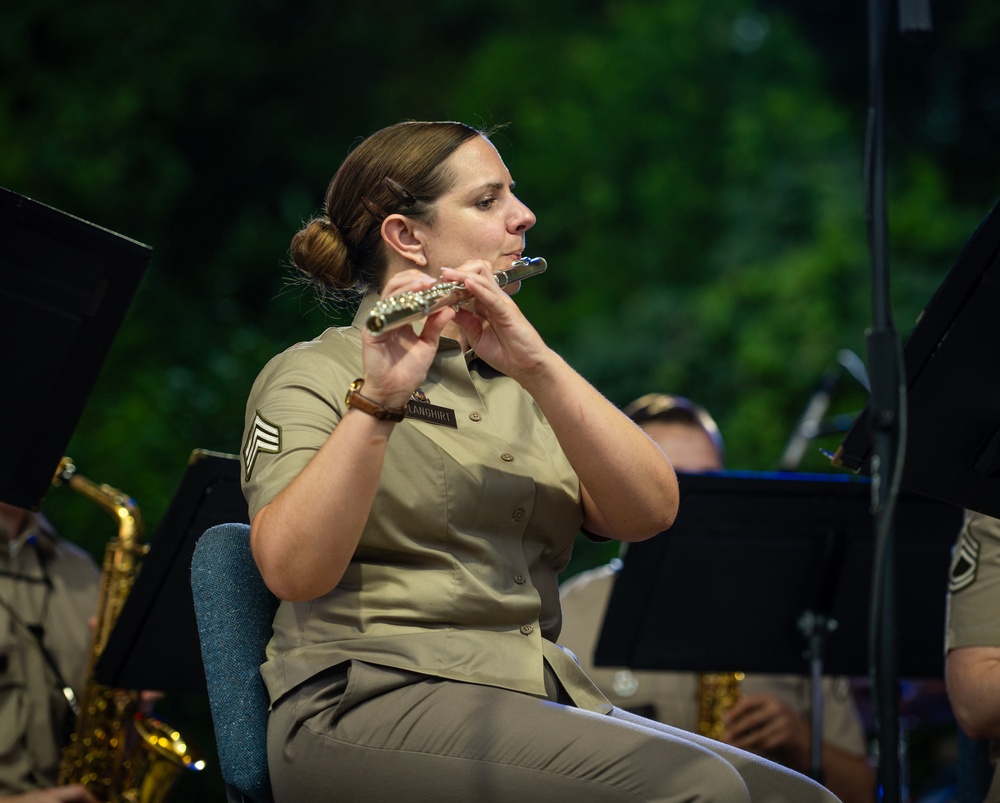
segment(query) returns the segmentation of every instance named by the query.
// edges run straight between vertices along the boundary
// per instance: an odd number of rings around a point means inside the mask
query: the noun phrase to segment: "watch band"
[[[345,401],[349,408],[356,409],[371,415],[380,420],[392,422],[399,422],[403,420],[407,411],[406,406],[398,408],[389,408],[361,394],[360,390],[363,386],[364,378],[358,378],[351,383]]]

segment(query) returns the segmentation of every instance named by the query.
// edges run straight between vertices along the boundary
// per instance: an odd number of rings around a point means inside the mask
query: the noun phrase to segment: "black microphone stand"
[[[823,614],[812,610],[806,610],[800,616],[797,622],[798,629],[806,639],[807,645],[804,655],[809,660],[811,684],[810,776],[819,783],[825,783],[822,755],[824,710],[823,687],[824,660],[826,637],[838,627],[837,622]]]
[[[871,390],[870,400],[873,453],[871,460],[872,511],[874,531],[874,557],[869,639],[869,657],[873,705],[879,744],[879,799],[888,803],[899,803],[901,794],[899,762],[899,707],[896,644],[896,604],[894,518],[905,451],[906,417],[906,393],[901,346],[893,321],[889,291],[885,181],[884,86],[884,51],[888,1],[869,0],[868,13],[869,45],[869,101],[865,154],[866,217],[872,273],[873,326],[867,336]],[[929,31],[929,1],[900,0],[900,20],[905,34]]]

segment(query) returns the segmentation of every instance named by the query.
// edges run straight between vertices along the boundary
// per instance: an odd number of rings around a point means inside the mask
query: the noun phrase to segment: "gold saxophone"
[[[200,770],[205,764],[193,756],[179,733],[158,719],[140,712],[139,691],[112,688],[96,683],[95,669],[138,573],[142,558],[150,547],[139,542],[143,528],[140,512],[133,499],[106,484],[98,485],[78,474],[70,458],[63,457],[52,484],[67,485],[111,513],[118,521],[118,537],[109,542],[105,551],[99,589],[97,617],[75,729],[61,755],[59,784],[81,784],[102,803],[159,803],[166,800],[182,769]]]
[[[723,716],[729,708],[739,700],[741,695],[741,683],[744,678],[744,672],[731,672],[727,673],[708,673],[699,675],[699,734],[719,741],[725,728]]]

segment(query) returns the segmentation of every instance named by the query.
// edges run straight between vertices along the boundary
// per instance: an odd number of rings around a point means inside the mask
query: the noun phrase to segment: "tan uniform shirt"
[[[594,667],[593,657],[617,572],[609,565],[580,573],[564,583],[561,594],[564,621],[561,643],[577,655],[584,669],[614,705],[692,732],[698,732],[698,674],[684,672],[634,671],[621,667]],[[863,730],[846,680],[826,678],[823,685],[823,737],[825,742],[854,755],[865,755]],[[748,674],[740,685],[744,694],[771,693],[800,716],[809,718],[811,709],[810,680],[805,676]]]
[[[1000,519],[967,510],[964,524],[954,547],[950,569],[947,602],[945,647],[947,651],[955,648],[981,646],[1000,646]],[[1000,801],[1000,771],[995,771],[987,801]],[[1000,746],[995,739],[990,748],[995,763]]]
[[[354,659],[434,676],[544,695],[543,664],[547,661],[577,705],[602,712],[611,708],[569,655],[554,644],[560,628],[557,574],[567,563],[582,517],[579,481],[549,426],[530,396],[519,386],[449,340],[444,340],[420,391],[428,402],[410,405],[410,415],[393,430],[376,496],[356,553],[337,588],[314,601],[280,604],[262,673],[272,701],[324,669]],[[347,386],[362,373],[359,321],[375,299],[367,298],[352,327],[328,330],[312,342],[297,344],[269,362],[256,381],[248,400],[243,454],[244,486],[251,518],[305,467],[344,414]]]
[[[16,540],[0,543],[0,682],[0,794],[11,794],[52,786],[56,780],[67,706],[53,671],[48,666],[36,639],[25,628],[41,625],[44,645],[55,661],[63,678],[81,696],[90,644],[89,618],[95,614],[99,573],[90,555],[58,537],[41,517],[29,516],[27,527]]]
[[[946,650],[962,647],[979,646],[1000,646],[1000,520],[968,510],[952,556],[947,603]]]

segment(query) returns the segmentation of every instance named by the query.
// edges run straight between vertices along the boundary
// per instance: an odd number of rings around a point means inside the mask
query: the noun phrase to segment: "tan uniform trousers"
[[[826,803],[837,799],[814,781],[749,753],[615,709],[610,716],[587,711],[560,702],[564,697],[553,677],[547,677],[550,700],[492,687],[437,679],[357,662],[321,674],[284,697],[271,710],[268,732],[269,765],[276,803],[309,803],[313,801],[433,801],[437,803],[560,801],[599,803],[606,801],[684,801]]]

